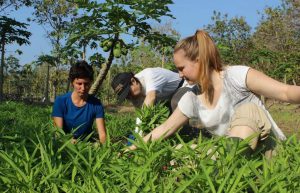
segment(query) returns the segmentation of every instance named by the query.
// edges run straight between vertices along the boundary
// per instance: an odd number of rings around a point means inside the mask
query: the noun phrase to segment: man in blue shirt
[[[104,143],[106,139],[106,133],[104,117],[104,109],[100,101],[96,98],[88,94],[91,84],[93,80],[93,68],[84,61],[80,61],[71,67],[69,74],[69,79],[73,87],[73,91],[61,96],[58,96],[55,101],[52,114],[53,119],[56,126],[63,129],[67,133],[73,133],[73,142],[75,143],[77,138],[81,137],[83,138],[90,134],[93,130],[92,128],[94,120],[95,120],[99,138],[100,142]]]

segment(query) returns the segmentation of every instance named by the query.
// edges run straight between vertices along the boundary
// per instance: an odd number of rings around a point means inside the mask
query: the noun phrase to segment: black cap
[[[113,89],[118,96],[119,103],[120,102],[121,102],[125,100],[125,99],[128,95],[130,91],[130,88],[131,78],[135,77],[134,76],[134,74],[130,72],[123,72],[125,73],[120,73],[116,75],[113,79],[111,83],[111,85]]]

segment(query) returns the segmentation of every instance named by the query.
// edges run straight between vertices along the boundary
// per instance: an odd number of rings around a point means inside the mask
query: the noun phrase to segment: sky
[[[267,7],[276,7],[281,4],[281,0],[205,0],[173,0],[174,3],[169,6],[171,13],[176,19],[164,18],[164,22],[171,21],[173,26],[181,35],[181,37],[185,37],[194,34],[195,31],[204,27],[212,22],[211,18],[214,10],[222,13],[223,14],[227,13],[229,18],[237,16],[239,17],[243,16],[252,28],[252,31],[257,26],[261,16],[258,12],[262,12]],[[15,56],[20,60],[21,65],[32,62],[37,59],[38,56],[42,54],[50,54],[51,48],[49,40],[45,36],[45,29],[35,23],[31,22],[28,30],[33,34],[30,38],[31,45],[25,46],[19,46],[14,44],[7,47],[6,56],[14,53],[16,49],[22,50],[23,54],[19,56]],[[10,14],[9,17],[12,17],[19,21],[27,23],[26,18],[31,17],[32,10],[27,8],[23,8],[15,12]]]

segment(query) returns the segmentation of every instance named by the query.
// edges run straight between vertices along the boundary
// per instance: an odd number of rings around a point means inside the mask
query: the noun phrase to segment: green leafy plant
[[[161,124],[166,120],[169,115],[169,110],[166,106],[165,103],[157,103],[159,104],[148,106],[144,106],[141,108],[136,110],[136,117],[138,117],[141,121],[140,125],[139,123],[138,125],[140,130],[147,133],[148,132]]]
[[[279,142],[276,150],[277,156],[269,160],[265,159],[260,152],[253,154],[250,158],[243,153],[247,141],[230,140],[225,137],[216,137],[209,139],[199,137],[197,141],[184,142],[178,133],[172,138],[145,143],[138,134],[136,142],[138,149],[119,156],[119,152],[123,151],[124,145],[117,141],[134,126],[134,114],[122,113],[107,113],[107,121],[108,143],[96,146],[92,143],[85,141],[78,141],[77,145],[70,142],[71,135],[65,135],[62,130],[54,127],[50,122],[51,107],[40,107],[12,102],[0,103],[0,192],[88,192],[217,192],[299,192],[300,188],[299,174],[300,170],[300,142],[296,135],[288,137],[287,141]],[[151,128],[166,118],[168,113],[167,109],[162,103],[157,106],[141,109],[146,114],[138,114],[148,118],[140,128]],[[174,144],[180,144],[181,148],[174,147]]]

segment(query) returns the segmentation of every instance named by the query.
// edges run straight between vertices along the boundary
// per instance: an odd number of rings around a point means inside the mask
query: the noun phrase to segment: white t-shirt
[[[278,127],[267,110],[265,108],[260,99],[252,92],[247,88],[246,83],[246,79],[248,71],[251,67],[243,66],[230,66],[224,69],[223,76],[223,88],[221,92],[220,97],[216,105],[213,109],[209,109],[204,106],[199,99],[194,93],[190,92],[186,93],[181,99],[178,104],[180,111],[189,118],[196,118],[204,125],[207,130],[213,134],[221,136],[226,135],[227,131],[229,127],[230,120],[235,108],[241,104],[245,103],[250,102],[254,103],[263,108],[272,125],[272,131],[274,132],[275,136],[282,140],[286,139],[286,138],[282,131]]]
[[[185,87],[192,88],[197,85],[195,84],[189,84],[185,79],[181,87]]]
[[[136,79],[137,77],[141,83],[142,87],[142,91],[144,95],[146,95],[151,91],[156,91],[156,101],[160,101],[168,99],[170,99],[178,87],[179,84],[182,79],[179,76],[179,74],[169,70],[163,68],[157,67],[155,68],[147,68],[136,74],[135,75]],[[144,100],[144,96],[142,99],[142,97],[136,100],[132,100],[133,104],[138,107],[142,106]]]

